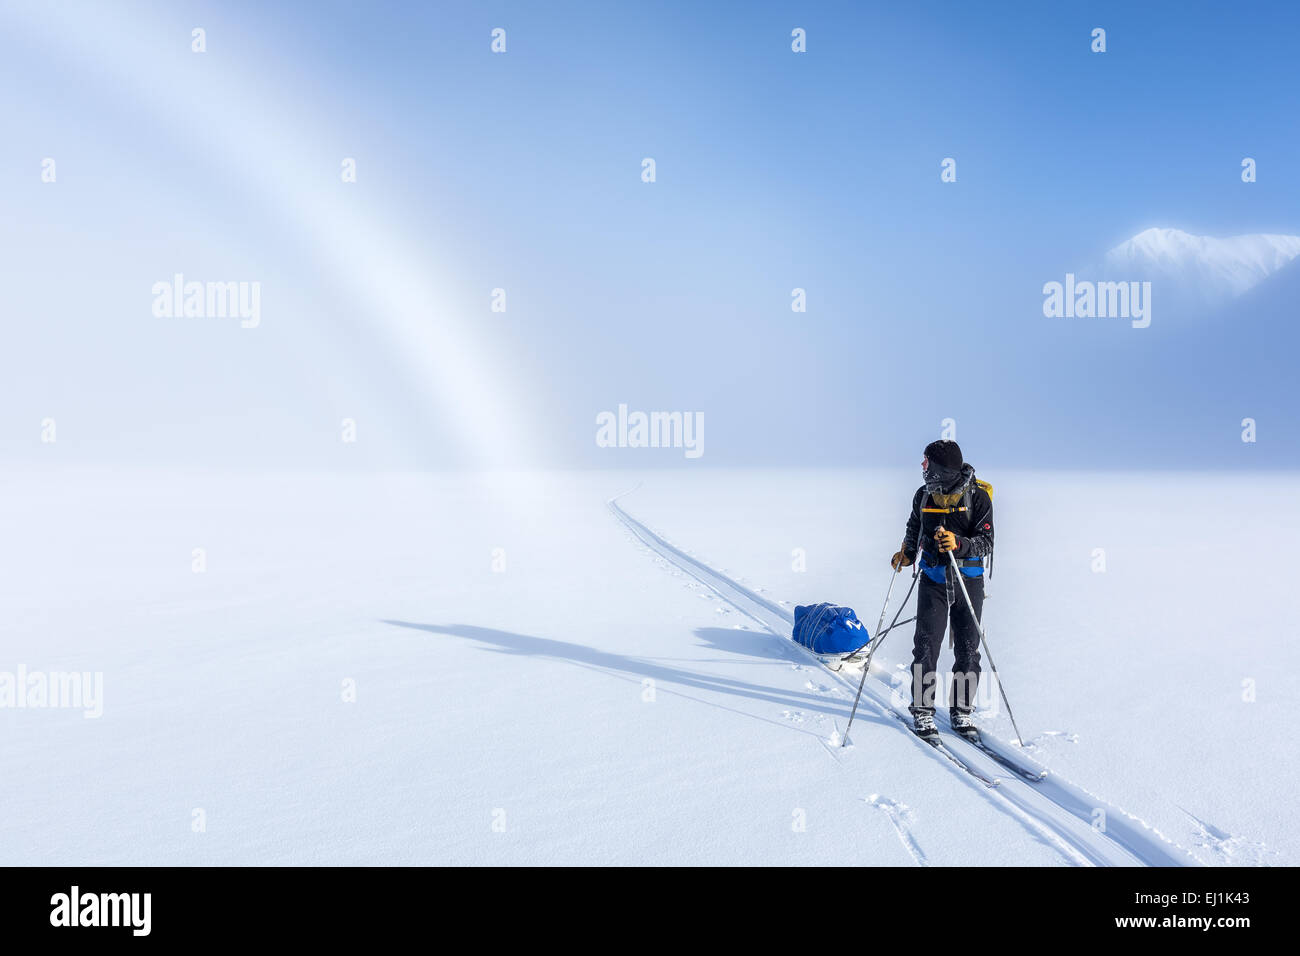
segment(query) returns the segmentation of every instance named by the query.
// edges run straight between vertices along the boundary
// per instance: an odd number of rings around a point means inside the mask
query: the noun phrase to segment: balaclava
[[[926,446],[922,466],[926,490],[943,506],[951,506],[951,500],[946,503],[939,499],[960,495],[967,481],[967,476],[961,449],[955,441],[944,439],[933,442]]]

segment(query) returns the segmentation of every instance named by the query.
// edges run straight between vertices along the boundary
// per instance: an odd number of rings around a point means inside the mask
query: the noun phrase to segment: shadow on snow
[[[466,624],[431,624],[387,619],[382,622],[390,625],[476,641],[495,653],[561,660],[640,685],[646,678],[655,681],[656,691],[672,694],[725,710],[819,737],[814,731],[795,727],[788,721],[776,721],[758,714],[742,711],[684,692],[690,690],[727,695],[789,708],[807,708],[834,718],[848,719],[850,702],[821,693],[789,690],[692,670],[667,663],[660,659],[625,655],[567,641]],[[708,646],[732,654],[744,654],[796,664],[795,658],[773,653],[773,637],[757,632],[705,626],[693,632]],[[856,722],[884,722],[879,716],[860,710]]]

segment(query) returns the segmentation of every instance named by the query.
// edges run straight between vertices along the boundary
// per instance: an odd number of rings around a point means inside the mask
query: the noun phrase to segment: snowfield
[[[1298,518],[1266,507],[1300,485],[1297,475],[985,473],[995,487],[998,549],[987,609],[988,636],[1033,757],[1051,771],[1041,786],[1008,777],[991,790],[916,740],[890,713],[890,675],[909,658],[911,626],[887,637],[846,748],[838,747],[858,675],[834,674],[781,635],[781,610],[824,599],[852,605],[873,630],[917,476],[900,472],[710,470],[428,475],[320,475],[54,470],[5,478],[4,651],[0,674],[102,674],[101,717],[72,706],[0,707],[9,763],[0,818],[0,864],[646,864],[1067,865],[1137,862],[1242,865],[1294,863],[1295,763],[1277,745],[1285,685],[1299,664],[1288,565],[1267,560],[1267,543],[1294,540]],[[1013,735],[1001,714],[982,721],[1003,742]],[[1106,810],[1104,833],[1090,821],[1093,808]]]

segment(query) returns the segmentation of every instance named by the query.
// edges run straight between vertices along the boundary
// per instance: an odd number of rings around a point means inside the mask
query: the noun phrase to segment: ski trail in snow
[[[926,867],[930,865],[928,859],[911,830],[911,823],[914,817],[912,810],[907,806],[876,794],[868,796],[867,801],[882,811],[893,826],[904,848],[919,867]]]
[[[1211,823],[1198,817],[1179,805],[1178,809],[1192,821],[1199,840],[1198,847],[1211,851],[1219,863],[1227,865],[1239,865],[1264,866],[1267,856],[1276,855],[1275,851],[1270,851],[1264,843],[1249,841],[1242,837],[1236,837]]]
[[[946,733],[944,743],[968,765],[1002,782],[995,790],[983,787],[961,768],[951,768],[1022,824],[1076,865],[1136,866],[1193,866],[1202,864],[1187,850],[1176,845],[1146,823],[1054,773],[1034,784],[1006,771],[996,760],[957,736]],[[815,654],[791,640],[794,618],[788,602],[776,601],[747,587],[672,544],[633,517],[617,503],[636,487],[606,502],[611,511],[652,553],[689,575],[742,614],[750,618],[818,667],[820,675],[832,685],[812,685],[814,690],[828,697],[853,696],[857,691],[856,675],[832,671]],[[897,722],[900,728],[936,759],[946,759],[908,731],[905,706],[902,711],[891,686],[875,674],[863,687],[863,703]],[[984,733],[983,745],[1004,757],[1041,770],[1019,748]],[[942,729],[948,729],[946,711],[935,714]]]
[[[1069,743],[1079,743],[1079,735],[1064,731],[1050,730],[1046,730],[1035,736],[1028,741],[1029,746],[1033,746],[1040,745],[1050,740],[1062,740]]]

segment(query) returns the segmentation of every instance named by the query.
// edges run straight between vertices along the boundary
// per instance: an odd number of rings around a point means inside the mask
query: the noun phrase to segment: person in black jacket
[[[991,496],[975,479],[974,469],[966,463],[956,441],[940,440],[927,445],[921,465],[925,484],[916,492],[901,549],[890,559],[895,571],[921,560],[912,671],[913,715],[916,734],[930,741],[939,735],[933,716],[939,687],[936,667],[946,628],[951,620],[955,661],[949,707],[952,730],[971,739],[978,739],[972,716],[980,673],[979,631],[955,579],[950,553],[955,557],[976,613],[981,615],[984,595],[983,559],[992,553],[994,534]]]

